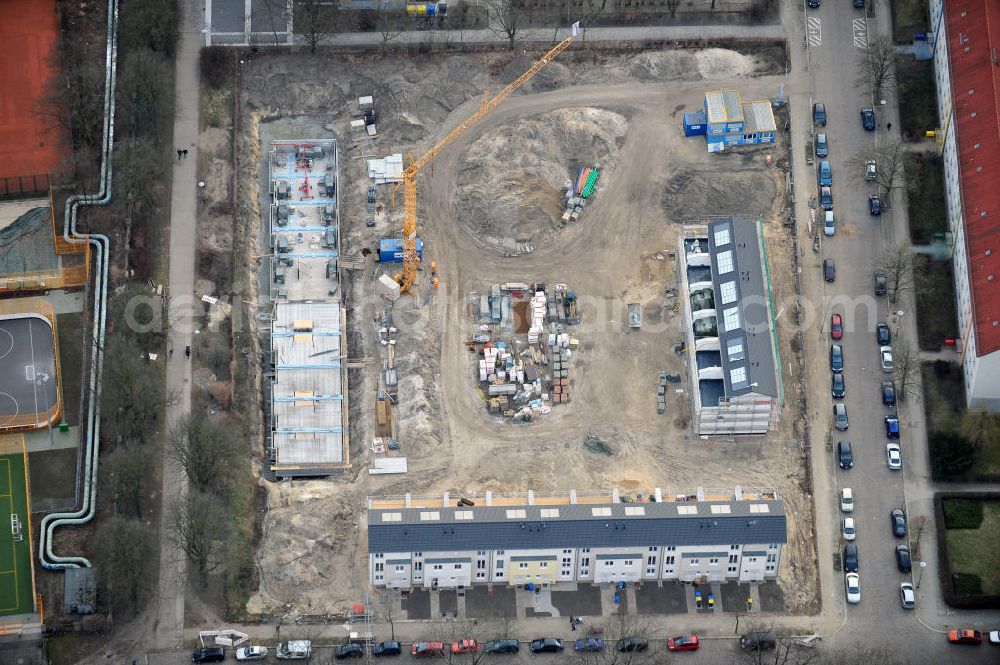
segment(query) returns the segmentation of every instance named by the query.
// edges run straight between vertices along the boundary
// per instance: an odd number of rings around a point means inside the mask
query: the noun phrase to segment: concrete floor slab
[[[491,593],[489,589],[481,587],[476,587],[466,590],[465,600],[466,606],[466,613],[467,617],[500,618],[513,618],[517,616],[515,601],[515,592],[513,588],[506,586],[494,586]]]
[[[552,605],[557,608],[562,616],[600,616],[602,612],[601,590],[599,586],[582,584],[574,591],[552,591]]]
[[[654,584],[644,584],[636,594],[637,609],[640,614],[682,614],[687,612],[685,586],[673,583],[665,583],[662,587]]]
[[[431,613],[430,592],[425,590],[416,590],[410,592],[408,596],[401,601],[401,607],[406,613],[407,620],[425,620],[431,618]]]

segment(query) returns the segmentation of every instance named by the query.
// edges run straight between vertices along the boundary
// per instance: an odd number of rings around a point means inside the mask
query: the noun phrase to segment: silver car
[[[913,585],[909,583],[901,583],[899,592],[900,594],[900,604],[903,609],[915,609],[915,594]]]

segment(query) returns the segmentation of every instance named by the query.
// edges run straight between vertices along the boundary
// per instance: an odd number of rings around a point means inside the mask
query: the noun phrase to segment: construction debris
[[[565,210],[562,216],[562,220],[576,222],[586,204],[586,200],[593,194],[600,174],[599,164],[592,167],[586,166],[580,168],[575,179],[567,179],[564,184],[564,192]]]
[[[596,454],[604,454],[611,457],[614,453],[612,449],[601,439],[591,432],[588,432],[583,443],[584,447],[589,451]]]
[[[373,179],[377,185],[391,183],[402,182],[403,164],[403,157],[401,153],[396,153],[383,158],[367,159],[367,167],[368,177]]]

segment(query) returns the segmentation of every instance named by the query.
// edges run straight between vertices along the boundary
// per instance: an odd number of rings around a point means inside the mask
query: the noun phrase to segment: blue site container
[[[706,114],[702,111],[698,112],[684,114],[684,130],[685,136],[697,136],[706,134],[707,120]]]
[[[384,238],[379,240],[379,261],[382,263],[394,263],[403,261],[403,242],[401,238]],[[422,259],[422,238],[416,237],[416,246],[418,257]]]

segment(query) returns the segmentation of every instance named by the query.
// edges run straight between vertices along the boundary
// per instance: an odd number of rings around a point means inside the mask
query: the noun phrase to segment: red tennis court
[[[56,73],[53,67],[59,30],[54,0],[1,0],[0,5],[0,127],[0,179],[40,175],[61,171],[63,161],[70,153],[66,132],[55,124],[53,119],[39,112],[39,102],[49,81]]]

